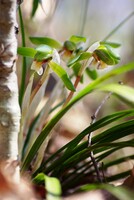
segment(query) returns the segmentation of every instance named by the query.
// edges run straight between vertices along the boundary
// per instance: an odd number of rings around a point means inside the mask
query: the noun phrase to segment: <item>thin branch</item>
[[[80,36],[84,35],[84,32],[86,21],[88,10],[89,0],[86,0],[82,1],[83,8],[81,10],[81,20],[80,18],[81,22],[79,28],[79,35],[82,35]]]

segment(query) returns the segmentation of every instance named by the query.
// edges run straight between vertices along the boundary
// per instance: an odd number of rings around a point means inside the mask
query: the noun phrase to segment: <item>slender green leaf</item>
[[[88,59],[92,56],[92,54],[88,52],[84,52],[82,53],[78,55],[77,55],[69,60],[68,65],[69,66],[70,66],[76,63],[76,62]]]
[[[21,81],[19,93],[19,98],[20,108],[22,104],[23,94],[24,96],[25,86],[26,76],[27,68],[26,57],[23,57],[22,60],[22,68],[21,77]],[[22,47],[25,47],[26,46],[25,35],[24,25],[23,18],[21,10],[21,6],[19,6],[19,17],[20,27],[21,33],[22,43]]]
[[[125,178],[130,175],[131,171],[129,170],[127,170],[127,171],[116,174],[105,178],[108,180],[106,181],[110,182],[119,180]]]
[[[115,159],[112,161],[105,163],[104,168],[105,169],[109,168],[107,167],[115,166],[124,162],[127,162],[129,160],[134,160],[134,155],[127,155],[129,156],[120,157],[122,158]]]
[[[33,0],[33,4],[32,8],[31,17],[35,17],[34,16],[37,10],[39,4],[39,0]]]
[[[133,107],[134,105],[134,89],[131,87],[123,85],[117,84],[109,84],[105,85],[99,88],[101,90],[106,91],[110,91],[112,92],[122,100]]]
[[[37,52],[38,51],[33,48],[25,47],[18,47],[17,52],[18,54],[24,56],[25,57],[29,57],[34,58],[34,57]]]
[[[113,48],[117,48],[121,46],[121,44],[112,42],[104,41],[100,42],[101,45],[105,45],[109,46]]]
[[[60,49],[62,47],[61,43],[60,43],[57,41],[51,38],[47,37],[29,37],[30,40],[33,44],[38,45],[44,44],[49,46],[53,48]]]
[[[100,185],[94,184],[90,184],[83,186],[79,189],[83,191],[88,191],[100,189],[106,190],[112,194],[116,197],[121,200],[133,200],[134,198],[134,194],[125,188],[120,186],[116,187],[112,185],[104,184],[98,184]]]
[[[69,77],[66,72],[61,66],[54,62],[50,61],[49,64],[49,65],[54,72],[60,77],[66,87],[70,90],[75,91],[75,89]]]

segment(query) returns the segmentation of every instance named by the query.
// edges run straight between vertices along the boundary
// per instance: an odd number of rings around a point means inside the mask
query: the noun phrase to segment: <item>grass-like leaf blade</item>
[[[123,101],[132,106],[133,108],[134,104],[134,89],[132,87],[118,84],[109,84],[105,85],[99,88],[101,90],[106,91],[110,91],[112,92]]]

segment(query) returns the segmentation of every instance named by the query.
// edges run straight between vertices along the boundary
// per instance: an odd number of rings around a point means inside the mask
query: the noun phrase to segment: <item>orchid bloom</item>
[[[43,66],[42,66],[44,62],[44,60],[40,61],[34,60],[31,66],[31,69],[37,72],[39,74],[37,75],[42,75],[43,73]],[[58,51],[55,49],[53,49],[51,56],[52,57],[52,61],[60,65],[60,57]]]
[[[93,64],[91,65],[96,66],[97,66],[98,69],[103,69],[107,67],[107,64],[105,63],[97,57],[97,55],[93,52],[98,49],[100,45],[100,42],[96,42],[88,48],[87,52],[88,52],[92,53],[92,57],[89,59],[88,64],[89,65]]]

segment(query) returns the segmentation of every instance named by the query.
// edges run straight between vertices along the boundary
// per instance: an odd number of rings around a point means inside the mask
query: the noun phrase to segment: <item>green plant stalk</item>
[[[22,105],[22,101],[25,89],[26,74],[27,69],[26,71],[27,66],[26,61],[26,57],[23,57],[22,60],[22,71],[21,82],[19,96],[19,100],[20,106]],[[26,46],[25,37],[25,33],[23,20],[22,15],[21,8],[19,5],[19,17],[21,32],[22,43],[22,47],[25,47]]]
[[[128,71],[132,70],[134,68],[134,64],[133,62],[128,64],[113,70],[101,77],[97,79],[88,85],[73,98],[71,102],[67,104],[67,106],[62,109],[52,118],[42,131],[40,135],[37,138],[29,152],[25,160],[23,161],[22,166],[22,171],[27,170],[31,162],[32,159],[38,151],[41,145],[53,128],[65,113],[77,102],[82,98],[88,94],[95,89],[96,86],[109,78],[119,74],[121,74]]]
[[[79,28],[80,26],[79,30],[80,28],[79,33],[79,35],[82,35],[80,36],[84,35],[84,30],[87,16],[88,10],[89,0],[84,0],[86,1],[81,2],[83,6],[83,8],[81,10],[81,17],[80,15],[81,19],[81,22]]]
[[[134,11],[132,12],[122,21],[107,35],[103,40],[104,41],[105,41],[111,37],[117,30],[121,27],[134,15]]]

